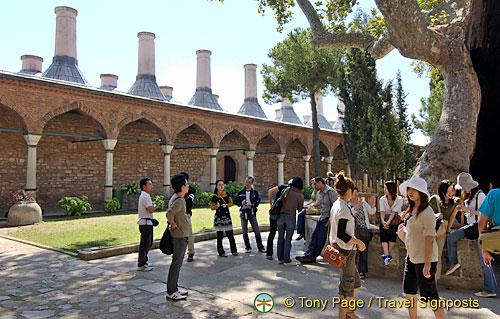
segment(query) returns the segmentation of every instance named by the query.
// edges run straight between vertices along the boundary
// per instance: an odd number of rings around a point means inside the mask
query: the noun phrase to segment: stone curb
[[[78,257],[78,254],[73,252],[62,249],[52,247],[32,242],[19,239],[3,235],[0,234],[0,237],[10,240],[14,241],[33,246],[40,248],[57,252],[65,254],[74,257]]]
[[[79,251],[75,257],[84,260],[91,260],[104,258],[114,256],[138,252],[139,243],[135,243],[133,244],[128,244],[103,248],[99,248],[91,251]],[[194,234],[194,241],[199,242],[218,238],[215,231],[211,231],[207,232],[198,233]],[[270,225],[259,225],[260,231],[269,231]],[[151,249],[155,249],[159,248],[160,240],[154,240],[153,244]],[[242,234],[241,227],[237,227],[233,229],[234,234],[237,235]],[[249,226],[249,232],[253,232],[252,228]]]

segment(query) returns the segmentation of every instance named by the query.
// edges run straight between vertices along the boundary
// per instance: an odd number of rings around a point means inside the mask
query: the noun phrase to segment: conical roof
[[[69,56],[54,56],[52,63],[46,71],[41,75],[44,77],[66,81],[88,85],[89,84],[78,67],[77,59]]]
[[[284,98],[281,104],[281,107],[279,111],[276,115],[276,119],[274,120],[278,121],[296,124],[302,125],[303,124],[295,112],[291,103],[288,99]]]
[[[188,105],[192,105],[206,108],[211,109],[218,110],[222,111],[222,109],[217,101],[213,95],[212,92],[211,88],[201,87],[196,89],[195,93],[188,103]]]
[[[324,115],[317,115],[318,124],[321,129],[327,129],[331,130],[333,129],[329,122],[327,120]],[[307,123],[306,125],[313,127],[312,117]]]
[[[262,109],[259,103],[257,98],[245,98],[243,105],[239,108],[238,114],[240,114],[252,116],[266,119],[267,117],[265,113]]]
[[[161,100],[166,100],[157,83],[155,75],[147,74],[140,74],[136,76],[136,80],[132,87],[128,91],[129,94],[135,95]]]

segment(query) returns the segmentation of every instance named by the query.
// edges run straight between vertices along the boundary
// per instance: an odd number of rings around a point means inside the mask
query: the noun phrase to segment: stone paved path
[[[244,253],[242,236],[236,236],[240,253],[239,257],[217,258],[215,252],[215,240],[196,244],[195,263],[184,263],[179,284],[190,291],[188,301],[172,302],[165,299],[165,280],[170,260],[156,249],[149,253],[155,269],[151,272],[135,272],[136,254],[118,256],[87,262],[64,255],[0,238],[0,318],[201,318],[336,318],[336,309],[331,309],[331,302],[325,310],[300,307],[299,297],[326,299],[330,302],[332,297],[337,295],[338,272],[324,262],[305,266],[295,264],[288,266],[278,265],[276,260],[268,261],[258,252]],[[366,302],[371,298],[382,297],[401,300],[401,283],[379,278],[370,278],[363,281],[363,286],[359,291],[358,297]],[[500,307],[498,299],[480,299],[480,309],[452,309],[447,312],[448,318],[498,318]],[[396,318],[407,317],[406,309],[398,308],[386,309],[373,306],[369,309],[365,307],[356,311],[363,318]],[[271,313],[262,315],[253,309],[254,297],[261,292],[267,292],[274,296],[276,306]],[[439,293],[448,299],[469,299],[473,291],[460,290],[445,291]],[[282,302],[287,295],[296,299],[296,307],[286,308]],[[304,247],[301,242],[294,241],[293,256],[300,254]],[[432,311],[426,309],[418,311],[422,318],[433,318]]]

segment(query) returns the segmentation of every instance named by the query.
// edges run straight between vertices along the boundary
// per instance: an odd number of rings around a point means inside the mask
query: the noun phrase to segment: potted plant
[[[17,226],[33,224],[42,221],[42,211],[40,207],[36,202],[32,195],[27,193],[23,190],[19,190],[11,193],[13,200],[12,205],[8,213],[8,219],[7,224],[10,226]]]
[[[140,192],[138,185],[136,182],[132,182],[132,183],[125,185],[125,193],[127,196],[128,209],[137,209],[138,205],[138,199]]]

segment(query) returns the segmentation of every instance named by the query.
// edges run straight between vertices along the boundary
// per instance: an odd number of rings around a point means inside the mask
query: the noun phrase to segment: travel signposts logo
[[[272,296],[266,293],[262,293],[258,295],[257,295],[254,300],[254,306],[256,310],[262,313],[266,313],[271,311],[273,309],[274,305],[274,301]]]

